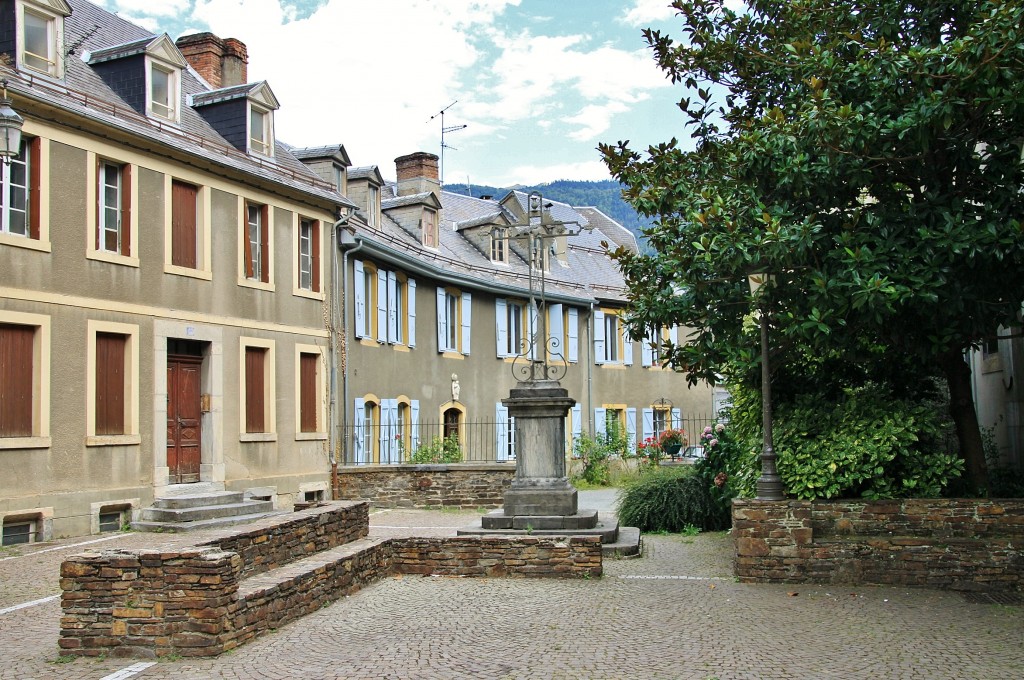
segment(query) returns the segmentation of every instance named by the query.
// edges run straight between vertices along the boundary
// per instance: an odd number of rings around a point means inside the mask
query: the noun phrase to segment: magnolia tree
[[[655,254],[615,253],[631,289],[633,332],[652,325],[682,324],[695,330],[669,352],[670,362],[694,380],[755,375],[760,352],[749,322],[754,304],[770,315],[773,365],[791,365],[809,354],[837,354],[869,362],[901,358],[947,378],[951,413],[971,483],[981,490],[986,487],[986,468],[964,352],[1018,322],[1024,294],[1024,180],[1021,145],[1024,135],[1024,5],[1018,0],[874,0],[750,0],[741,12],[728,0],[677,0],[679,36],[643,31],[660,67],[691,96],[678,103],[692,143],[681,144],[674,139],[638,153],[625,142],[600,147],[606,163],[636,210],[657,220],[647,234]],[[746,286],[750,273],[771,273],[773,282],[754,300]]]

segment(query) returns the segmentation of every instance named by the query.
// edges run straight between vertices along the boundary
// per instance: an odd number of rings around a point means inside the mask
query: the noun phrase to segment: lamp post
[[[773,277],[764,273],[756,273],[748,276],[748,283],[752,294],[759,303],[759,320],[761,351],[763,438],[763,445],[761,455],[761,475],[757,482],[757,500],[785,500],[781,479],[777,472],[772,429],[772,405],[768,333],[768,313],[767,294],[773,282]]]
[[[7,80],[3,79],[0,83],[2,87],[2,96],[0,96],[0,156],[5,164],[10,164],[11,160],[20,153],[22,128],[25,120],[12,108],[12,103],[7,94]]]

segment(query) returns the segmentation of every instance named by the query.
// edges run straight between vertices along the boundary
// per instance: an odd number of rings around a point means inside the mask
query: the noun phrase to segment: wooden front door
[[[200,380],[202,357],[168,355],[167,376],[168,401],[167,406],[167,464],[169,468],[169,482],[174,484],[199,482],[201,457],[201,401]]]

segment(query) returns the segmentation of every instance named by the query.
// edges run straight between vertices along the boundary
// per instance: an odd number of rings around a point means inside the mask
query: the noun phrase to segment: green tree
[[[1024,134],[1024,5],[1018,0],[874,0],[749,0],[749,12],[733,13],[723,0],[674,1],[681,24],[681,41],[649,29],[643,32],[661,68],[692,96],[679,102],[694,146],[687,151],[674,139],[637,153],[626,142],[600,146],[605,161],[638,212],[657,219],[648,236],[654,256],[617,252],[636,309],[630,318],[635,334],[646,324],[682,323],[696,330],[670,353],[671,362],[694,379],[714,381],[722,374],[752,382],[760,359],[745,275],[770,271],[776,278],[759,302],[771,309],[772,363],[785,366],[814,350],[840,352],[852,363],[897,355],[947,378],[951,412],[970,479],[979,490],[986,487],[985,461],[963,352],[1015,322],[1024,298],[1024,201],[1021,147]]]

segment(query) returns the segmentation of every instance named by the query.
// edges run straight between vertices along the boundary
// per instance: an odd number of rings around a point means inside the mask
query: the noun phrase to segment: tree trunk
[[[980,430],[974,405],[970,377],[971,371],[961,352],[954,350],[940,356],[938,361],[947,380],[950,397],[949,407],[951,416],[954,422],[959,443],[960,456],[965,462],[965,472],[970,483],[976,493],[986,493],[988,484],[986,464]]]

